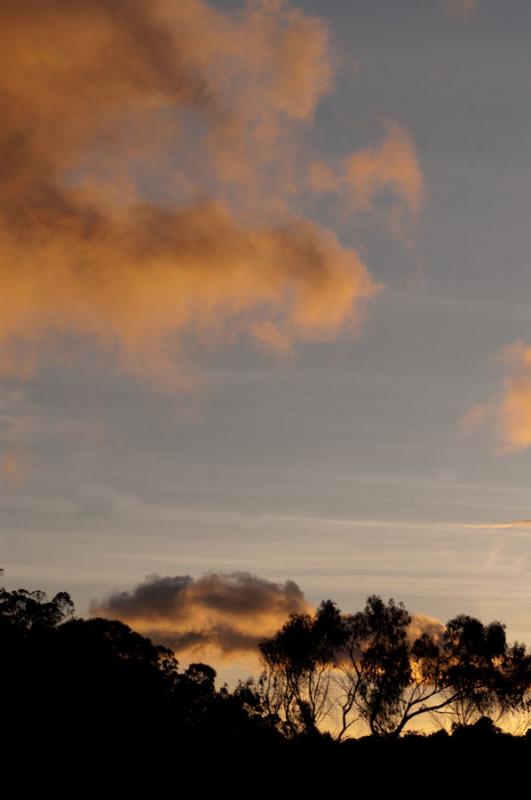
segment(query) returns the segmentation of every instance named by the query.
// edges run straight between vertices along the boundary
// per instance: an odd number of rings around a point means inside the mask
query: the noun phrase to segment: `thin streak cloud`
[[[531,529],[531,519],[524,519],[520,520],[514,520],[506,522],[482,523],[457,523],[456,525],[461,528],[476,529]]]

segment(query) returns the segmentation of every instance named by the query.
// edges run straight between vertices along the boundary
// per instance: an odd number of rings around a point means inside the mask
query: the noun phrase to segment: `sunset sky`
[[[204,645],[228,663],[243,658],[286,618],[331,596],[346,611],[358,610],[369,593],[404,601],[409,611],[445,621],[459,612],[506,622],[509,636],[531,642],[531,6],[527,0],[263,0],[2,0],[0,7],[0,445],[1,559],[6,587],[71,592],[78,613],[117,616],[189,653]]]

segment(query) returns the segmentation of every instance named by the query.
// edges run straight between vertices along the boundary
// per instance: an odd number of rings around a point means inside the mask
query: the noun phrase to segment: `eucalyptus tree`
[[[379,737],[397,737],[414,722],[435,717],[452,720],[458,724],[468,724],[487,714],[502,716],[508,712],[527,710],[531,680],[531,658],[522,644],[508,645],[504,626],[499,621],[484,625],[472,616],[460,615],[432,630],[414,637],[411,617],[402,603],[371,595],[361,611],[344,616],[332,601],[324,601],[314,615],[292,615],[284,627],[273,637],[263,642],[260,647],[265,669],[259,682],[264,712],[277,719],[285,731],[291,735],[315,731],[326,722],[338,740],[346,736],[357,722],[365,724],[372,735]]]
[[[331,600],[322,602],[315,614],[292,614],[284,626],[272,637],[261,642],[260,649],[264,669],[259,681],[259,688],[265,713],[278,719],[280,725],[286,734],[291,735],[315,733],[331,712],[335,702],[334,695],[335,682],[334,677],[336,654],[341,648],[345,635],[340,611]]]

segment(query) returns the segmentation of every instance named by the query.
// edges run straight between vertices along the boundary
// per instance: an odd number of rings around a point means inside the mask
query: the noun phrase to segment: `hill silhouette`
[[[260,678],[241,681],[231,692],[226,686],[216,687],[216,670],[204,663],[192,663],[182,670],[172,651],[149,640],[118,620],[76,618],[71,597],[64,591],[49,600],[42,591],[0,589],[0,693],[4,766],[23,751],[25,763],[80,765],[90,752],[92,775],[103,769],[118,778],[124,757],[138,777],[179,762],[185,772],[198,763],[207,772],[200,779],[210,783],[216,770],[229,770],[242,781],[251,771],[264,787],[274,778],[267,764],[285,772],[291,785],[314,785],[326,776],[336,785],[361,769],[372,776],[373,788],[390,784],[393,777],[412,771],[424,780],[443,769],[446,776],[461,781],[484,781],[492,787],[498,778],[518,775],[531,755],[531,736],[505,734],[495,720],[518,711],[524,720],[529,710],[530,658],[523,644],[508,645],[502,623],[486,625],[464,614],[449,622],[439,637],[425,633],[413,640],[406,635],[410,618],[403,605],[371,595],[363,611],[344,616],[332,601],[324,601],[314,614],[292,614],[281,630],[261,644],[264,670]],[[406,732],[412,718],[444,713],[452,724],[431,734]],[[364,723],[370,735],[354,738],[351,717]],[[322,725],[328,714],[337,713],[342,724],[327,732]],[[497,767],[487,780],[486,765]],[[317,763],[320,775],[311,777]]]

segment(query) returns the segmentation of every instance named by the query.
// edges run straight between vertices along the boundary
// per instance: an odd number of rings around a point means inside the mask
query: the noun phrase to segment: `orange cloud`
[[[505,349],[500,360],[508,367],[509,371],[503,382],[503,389],[501,395],[471,409],[463,419],[464,426],[468,428],[485,425],[493,429],[503,452],[515,452],[531,447],[531,346],[519,341]]]
[[[0,133],[0,291],[4,302],[0,328],[0,375],[27,379],[46,357],[56,357],[59,340],[74,335],[115,358],[122,369],[176,386],[189,380],[182,355],[187,339],[220,343],[244,336],[280,356],[290,355],[298,341],[326,340],[359,329],[366,303],[380,289],[355,250],[343,247],[332,232],[303,217],[299,209],[308,180],[316,192],[339,192],[352,214],[373,211],[377,197],[392,195],[391,225],[398,234],[419,213],[425,188],[413,141],[398,124],[389,124],[381,144],[358,151],[334,166],[308,159],[305,137],[321,98],[332,88],[335,65],[327,23],[292,6],[287,0],[250,0],[229,12],[202,0],[71,0],[66,4],[60,0],[5,0],[0,6],[0,94],[4,116]]]
[[[201,0],[119,0],[110,4],[105,0],[29,0],[25,4],[7,0],[0,5],[0,92],[4,114],[0,134],[0,289],[4,307],[0,323],[1,373],[25,378],[58,338],[66,334],[83,337],[116,356],[123,369],[178,382],[183,379],[179,355],[185,335],[218,341],[244,335],[286,354],[297,341],[333,338],[345,326],[358,327],[364,302],[379,289],[355,251],[341,246],[333,233],[289,211],[289,199],[297,189],[296,132],[311,119],[318,102],[331,85],[333,74],[329,32],[324,22],[280,1],[253,0],[237,11],[222,11]],[[384,160],[393,173],[388,180],[412,203],[412,197],[390,152],[391,141],[376,156],[378,178],[359,179],[367,196],[383,178]]]
[[[188,576],[148,576],[144,582],[131,591],[116,592],[104,600],[92,604],[90,614],[110,618],[117,618],[158,642],[166,644],[176,652],[218,659],[225,657],[236,658],[243,656],[258,656],[257,644],[263,638],[272,635],[286,620],[291,613],[304,613],[311,610],[298,586],[292,581],[278,584],[244,572],[234,572],[226,574],[207,574],[196,580]]]
[[[218,205],[204,204],[178,211],[166,211],[147,205],[130,209],[127,218],[93,215],[90,237],[83,236],[80,219],[74,230],[57,237],[50,229],[41,233],[37,264],[32,259],[23,240],[0,244],[0,252],[13,268],[0,276],[7,311],[0,322],[0,342],[38,341],[51,331],[90,335],[103,346],[117,349],[121,362],[131,370],[144,371],[147,363],[159,371],[171,370],[172,356],[179,346],[172,336],[186,332],[202,336],[214,331],[219,335],[245,333],[263,340],[263,329],[256,329],[258,319],[274,327],[285,342],[325,339],[334,335],[342,325],[359,321],[362,302],[378,289],[355,252],[341,247],[333,235],[306,221],[292,220],[280,228],[241,229],[226,209]]]
[[[411,643],[425,634],[429,636],[437,642],[441,641],[443,636],[445,627],[441,620],[437,618],[431,617],[420,612],[411,615],[411,621],[408,630],[408,637]]]
[[[515,520],[504,522],[471,523],[456,523],[457,527],[472,529],[527,529],[531,528],[531,520],[527,519],[521,519],[519,520]]]
[[[392,217],[393,225],[398,226],[403,218],[407,216],[414,220],[418,216],[425,191],[423,177],[414,145],[408,134],[396,123],[388,124],[386,134],[380,145],[365,148],[356,152],[344,159],[338,166],[332,167],[322,162],[312,163],[309,174],[309,182],[312,189],[317,192],[337,193],[345,199],[350,213],[368,212],[373,209],[376,198],[384,192],[389,192],[395,199]]]

